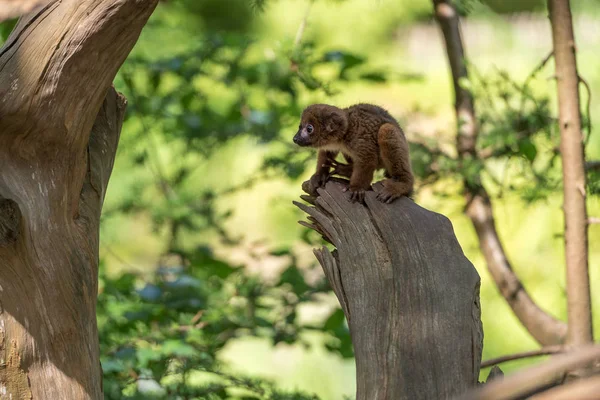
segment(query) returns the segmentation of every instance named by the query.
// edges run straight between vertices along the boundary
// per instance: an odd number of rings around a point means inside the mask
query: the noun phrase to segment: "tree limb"
[[[514,354],[504,356],[484,361],[481,365],[481,368],[485,368],[502,363],[509,361],[517,360],[525,358],[554,354],[560,353],[564,351],[564,347],[560,345],[554,346],[549,346],[541,348],[541,349]]]
[[[491,202],[488,194],[481,182],[479,176],[475,176],[471,181],[465,181],[465,186],[467,202],[466,213],[470,218],[478,236],[481,250],[486,260],[488,268],[497,286],[517,317],[533,337],[542,345],[551,345],[560,344],[564,341],[567,330],[566,325],[539,308],[529,295],[512,269],[496,229]],[[459,84],[461,80],[468,78],[458,16],[450,0],[433,0],[436,18],[442,31],[450,64],[455,94],[455,108],[458,128],[457,137],[457,149],[461,160],[467,160],[476,157],[476,143],[478,132],[472,95],[469,90]]]
[[[562,159],[563,185],[564,198],[563,203],[565,230],[565,247],[568,331],[568,343],[572,345],[591,343],[593,339],[590,287],[588,265],[588,230],[585,187],[586,183],[584,145],[580,107],[579,83],[583,80],[578,76],[575,53],[575,42],[569,0],[548,0],[548,4],[553,43],[558,95],[559,123],[561,139],[560,144],[560,151]]]
[[[556,384],[568,371],[581,366],[589,364],[600,359],[600,346],[596,345],[586,345],[571,352],[555,356],[550,360],[539,365],[524,370],[516,374],[510,376],[506,376],[500,381],[494,381],[475,390],[466,393],[458,398],[462,400],[485,400],[512,399],[525,398],[541,388]],[[574,399],[581,397],[570,397]]]
[[[587,144],[591,135],[592,129],[591,103],[592,92],[589,83],[585,79],[580,76],[578,76],[579,83],[583,84],[586,90],[588,97],[587,96],[586,107],[587,124],[586,128],[587,132],[586,137],[584,143]]]
[[[596,376],[589,378],[585,378],[570,384],[568,384],[551,389],[539,394],[537,394],[529,398],[531,400],[562,400],[585,399],[594,399],[598,397],[598,393],[600,393],[600,376]]]
[[[0,126],[23,126],[23,130],[30,132],[19,139],[19,148],[28,150],[27,158],[47,172],[43,165],[49,162],[49,158],[62,160],[67,168],[57,168],[54,180],[66,184],[67,198],[64,202],[72,216],[78,216],[79,195],[86,172],[85,168],[78,168],[87,163],[87,147],[94,121],[114,77],[140,33],[140,29],[124,29],[130,26],[138,26],[141,21],[146,21],[156,5],[158,0],[117,0],[87,1],[66,0],[58,2],[52,2],[38,11],[22,18],[0,52],[0,96],[3,100],[0,110]],[[10,134],[10,129],[0,129],[0,143],[4,134]],[[77,27],[64,21],[77,21]]]

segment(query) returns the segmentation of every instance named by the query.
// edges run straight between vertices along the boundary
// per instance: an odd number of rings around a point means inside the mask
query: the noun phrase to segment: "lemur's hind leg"
[[[403,196],[409,196],[413,193],[414,179],[410,162],[408,143],[402,130],[398,127],[390,123],[386,123],[379,128],[378,136],[378,140],[380,155],[386,171],[386,176],[390,177],[381,181],[383,187],[377,196],[380,201],[390,203],[396,199]]]

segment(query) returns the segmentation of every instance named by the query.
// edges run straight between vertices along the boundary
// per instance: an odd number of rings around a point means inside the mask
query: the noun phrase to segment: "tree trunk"
[[[302,196],[305,200],[314,203],[315,207],[295,203],[307,213],[312,224],[303,223],[319,232],[338,249],[331,252],[325,247],[314,252],[339,300],[348,321],[356,358],[357,378],[357,400],[410,399],[446,399],[461,393],[477,384],[483,343],[479,296],[480,278],[473,266],[465,256],[454,234],[451,223],[446,217],[422,208],[407,198],[402,198],[390,205],[385,205],[375,199],[375,192],[367,192],[366,205],[349,202],[339,181],[329,181],[317,198]]]
[[[0,397],[18,399],[103,399],[96,320],[96,310],[99,226],[101,208],[113,163],[126,102],[111,86],[112,79],[135,43],[157,0],[65,0],[52,3],[21,19],[0,53],[0,236]]]
[[[466,213],[471,220],[479,240],[481,250],[486,260],[488,268],[500,292],[508,303],[519,320],[532,336],[542,345],[563,344],[567,330],[567,326],[541,309],[531,298],[512,268],[496,229],[491,201],[485,188],[481,183],[479,175],[469,181],[465,181],[465,193],[467,202]],[[469,90],[459,84],[462,79],[468,79],[468,75],[461,35],[458,15],[450,0],[433,0],[435,16],[442,31],[452,75],[452,80],[455,93],[455,109],[457,121],[457,149],[461,162],[484,162],[477,159],[476,145],[478,130],[473,98]]]
[[[561,135],[560,149],[562,157],[564,196],[563,210],[565,219],[565,248],[567,280],[568,344],[579,345],[593,342],[589,277],[588,272],[588,232],[585,189],[586,185],[583,135],[581,131],[581,122],[579,96],[579,78],[576,65],[575,46],[569,0],[548,0],[548,6],[550,15],[558,91],[559,115],[559,123]]]

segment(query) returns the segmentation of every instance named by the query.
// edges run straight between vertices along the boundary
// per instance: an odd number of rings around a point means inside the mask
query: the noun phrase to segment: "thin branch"
[[[294,44],[294,50],[296,50],[300,44],[304,34],[307,24],[308,19],[310,15],[311,10],[314,0],[308,0],[308,5],[305,12],[304,16],[300,24],[295,37]]]
[[[481,368],[485,368],[502,363],[509,361],[517,360],[532,357],[554,354],[560,353],[564,352],[564,346],[558,345],[554,346],[549,346],[536,350],[513,354],[500,357],[482,362]]]
[[[586,90],[588,96],[587,99],[586,106],[587,125],[586,127],[587,133],[584,144],[587,144],[591,135],[592,127],[591,104],[591,90],[590,86],[586,80],[580,76],[578,76],[579,82],[583,84]]]
[[[598,217],[589,217],[588,220],[588,224],[600,224],[600,218]]]
[[[524,83],[524,87],[526,87],[531,80],[532,79],[536,76],[539,71],[547,64],[554,54],[554,51],[551,51],[530,74],[529,74]]]

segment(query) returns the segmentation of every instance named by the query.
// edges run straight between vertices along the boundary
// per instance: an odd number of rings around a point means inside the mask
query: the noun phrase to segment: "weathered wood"
[[[0,53],[0,397],[15,399],[102,399],[101,371],[95,311],[98,281],[98,241],[100,212],[113,164],[125,109],[125,100],[111,86],[112,79],[136,41],[158,0],[65,0],[54,2],[21,19]]]
[[[349,323],[356,358],[357,376],[357,400],[408,399],[446,399],[463,392],[477,384],[483,341],[479,295],[480,279],[476,270],[464,255],[448,218],[420,207],[408,198],[402,198],[388,206],[375,199],[376,192],[367,192],[366,205],[349,202],[342,189],[346,183],[332,179],[319,193],[314,207],[295,203],[314,219],[313,225],[337,248],[332,253],[325,247],[314,252],[339,300]]]

